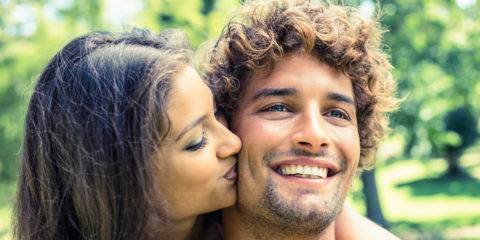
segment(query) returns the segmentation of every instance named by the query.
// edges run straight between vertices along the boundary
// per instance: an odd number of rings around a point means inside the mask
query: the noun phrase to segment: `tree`
[[[391,115],[392,124],[395,132],[400,132],[406,140],[405,154],[420,157],[433,155],[438,157],[444,153],[445,146],[449,145],[446,158],[450,164],[450,169],[458,169],[458,158],[467,145],[452,147],[456,136],[452,132],[462,137],[459,132],[450,127],[443,120],[446,113],[462,106],[470,106],[472,120],[479,116],[480,108],[480,72],[478,66],[480,62],[480,32],[476,26],[480,25],[478,16],[480,8],[480,1],[471,1],[468,6],[461,5],[454,1],[446,1],[422,0],[418,1],[408,0],[387,0],[381,2],[382,24],[387,31],[385,35],[386,49],[392,56],[392,63],[395,68],[394,75],[398,82],[399,86],[400,97],[406,97],[399,111]],[[361,177],[366,204],[368,217],[381,225],[388,226],[382,214],[377,192],[374,171],[363,173]],[[470,133],[478,128],[476,121],[471,120],[469,125]],[[453,114],[464,122],[466,118]],[[478,135],[468,137],[474,140]]]
[[[42,68],[53,55],[67,41],[94,26],[102,27],[99,16],[101,9],[96,0],[73,1],[71,5],[62,7],[50,6],[51,10],[58,14],[58,19],[51,19],[46,15],[45,6],[53,1],[39,1],[27,0],[20,3],[13,1],[0,1],[0,8],[0,88],[0,135],[0,180],[12,180],[16,179],[18,163],[24,120],[28,99],[34,85],[33,83],[36,76],[40,74]]]
[[[455,177],[461,175],[462,173],[459,163],[459,159],[465,149],[476,141],[478,134],[477,126],[478,122],[471,112],[467,107],[459,107],[459,108],[449,111],[444,118],[446,130],[451,131],[455,133],[459,136],[457,141],[445,145],[446,157],[448,163],[448,167],[447,176]]]
[[[371,170],[362,172],[361,178],[363,185],[362,191],[363,191],[365,197],[366,213],[367,217],[378,224],[386,228],[391,227],[383,215],[380,202],[378,195],[377,186],[375,176],[375,169]]]
[[[480,62],[480,32],[477,27],[480,23],[478,15],[480,11],[480,1],[469,1],[467,5],[462,5],[460,1],[437,1],[431,0],[409,1],[387,0],[382,2],[384,15],[383,24],[388,31],[384,37],[392,57],[392,63],[395,68],[394,75],[399,84],[400,96],[406,97],[399,111],[393,114],[391,118],[396,131],[402,132],[406,140],[405,154],[418,157],[437,156],[443,156],[444,148],[451,140],[452,132],[445,128],[444,116],[451,110],[468,105],[473,115],[478,118],[480,111],[480,70],[478,66]]]

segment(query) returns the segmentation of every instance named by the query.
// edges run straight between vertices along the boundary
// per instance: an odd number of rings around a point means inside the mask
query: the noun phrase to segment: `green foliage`
[[[384,215],[392,226],[391,230],[402,239],[480,239],[480,203],[478,199],[480,195],[478,190],[480,186],[480,143],[472,147],[468,148],[460,161],[468,175],[462,175],[457,178],[447,178],[444,174],[448,166],[444,160],[439,158],[427,158],[423,159],[411,158],[403,158],[396,161],[380,162],[376,169],[376,175],[378,191]],[[353,183],[346,203],[361,213],[365,212],[364,200],[362,193],[362,183],[357,177]]]
[[[407,141],[405,153],[418,156],[440,155],[446,142],[456,141],[454,136],[445,128],[443,120],[446,113],[461,106],[469,106],[472,110],[474,116],[478,118],[480,111],[480,70],[478,66],[480,62],[480,32],[477,27],[480,23],[478,14],[480,9],[480,1],[473,1],[470,6],[465,6],[462,10],[456,1],[435,1],[431,0],[411,1],[382,1],[384,15],[382,24],[390,31],[384,36],[392,57],[392,62],[395,68],[394,74],[399,84],[400,96],[407,96],[399,111],[392,115],[393,126],[402,126],[395,131],[401,131]]]
[[[218,37],[223,26],[226,22],[228,14],[240,5],[239,1],[219,0],[203,0],[199,1],[181,0],[167,0],[161,1],[149,0],[145,2],[145,7],[139,15],[141,20],[140,24],[157,31],[161,31],[170,28],[179,28],[186,32],[194,46],[198,46],[206,40]]]
[[[0,8],[4,10],[0,16],[1,22],[5,27],[0,32],[0,107],[2,111],[0,115],[0,137],[1,141],[0,150],[0,179],[16,179],[24,118],[28,99],[33,87],[35,78],[40,73],[41,69],[66,40],[78,34],[79,27],[74,26],[73,22],[80,21],[78,15],[72,14],[61,18],[69,21],[49,21],[42,10],[45,2],[23,1],[21,5],[14,2],[6,2],[0,3]],[[32,14],[24,21],[19,18],[26,14]],[[94,19],[85,15],[83,19]],[[71,11],[76,7],[80,8],[80,6],[71,6]]]
[[[450,146],[454,146],[458,148],[464,149],[474,143],[478,135],[477,126],[478,125],[477,120],[472,114],[470,110],[464,107],[462,107],[449,111],[444,118],[446,130],[454,132],[460,136],[460,142],[456,144],[449,144]]]
[[[16,184],[18,184],[14,181],[2,181],[0,184],[0,240],[6,240],[11,239],[12,234],[11,223],[12,217],[13,203],[15,194]]]

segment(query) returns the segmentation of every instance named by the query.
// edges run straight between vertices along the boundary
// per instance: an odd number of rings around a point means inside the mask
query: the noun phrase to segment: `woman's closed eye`
[[[208,144],[208,140],[205,136],[205,132],[203,132],[201,139],[190,144],[183,150],[192,152],[197,151],[201,149],[207,145]]]

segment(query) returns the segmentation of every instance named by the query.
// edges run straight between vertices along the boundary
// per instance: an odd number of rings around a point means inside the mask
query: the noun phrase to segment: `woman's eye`
[[[189,145],[185,148],[185,151],[189,151],[193,152],[202,149],[208,143],[207,140],[206,136],[205,138],[205,133],[203,133],[202,138],[201,137],[200,141],[193,143]]]

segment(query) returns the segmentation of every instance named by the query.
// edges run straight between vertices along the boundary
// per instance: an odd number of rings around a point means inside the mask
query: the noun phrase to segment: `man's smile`
[[[277,173],[283,176],[290,177],[309,179],[325,179],[336,175],[345,166],[340,166],[332,161],[328,160],[324,158],[302,157],[298,157],[294,158],[290,158],[285,160],[277,161],[272,161],[269,167]]]
[[[283,165],[278,168],[277,169],[277,173],[287,176],[291,176],[303,178],[311,178],[315,179],[322,178],[326,178],[328,173],[329,168],[320,168],[316,166],[300,165],[290,164],[292,165]]]

